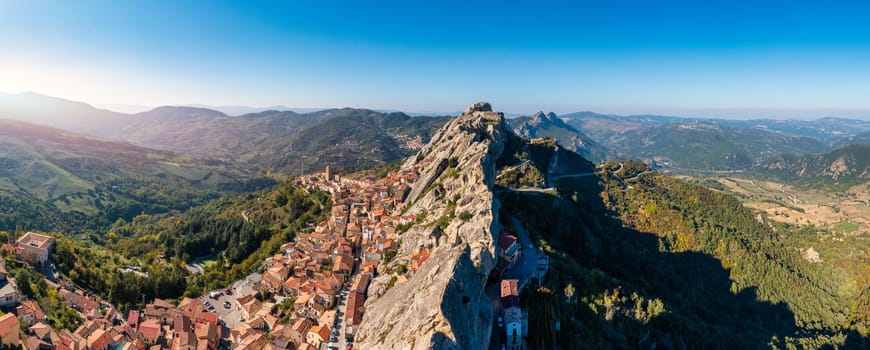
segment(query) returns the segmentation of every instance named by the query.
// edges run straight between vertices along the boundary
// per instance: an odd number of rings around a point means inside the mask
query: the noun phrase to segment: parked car
[[[231,306],[230,302],[229,301],[225,301],[223,304],[223,306],[225,309],[229,309]]]

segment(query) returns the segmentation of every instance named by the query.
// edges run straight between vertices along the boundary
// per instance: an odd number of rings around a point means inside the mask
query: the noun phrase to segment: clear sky
[[[733,117],[834,115],[870,118],[870,5],[824,1],[627,1],[611,0],[554,2],[538,1],[274,1],[68,1],[0,0],[0,92],[32,91],[98,104],[133,104],[137,105],[190,104],[313,107],[347,106],[418,111],[456,111],[482,99],[507,112],[527,113],[542,109],[563,113],[588,109],[610,113],[648,113]]]

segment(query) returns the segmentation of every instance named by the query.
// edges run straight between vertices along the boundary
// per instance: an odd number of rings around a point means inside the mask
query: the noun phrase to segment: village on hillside
[[[405,199],[418,175],[418,168],[404,169],[377,180],[352,178],[336,175],[327,167],[325,171],[302,176],[293,181],[306,189],[328,191],[332,197],[332,210],[328,220],[316,224],[310,232],[299,232],[293,241],[282,245],[279,252],[265,260],[261,269],[224,289],[211,291],[199,298],[182,298],[177,305],[159,298],[139,310],[130,310],[126,315],[94,294],[48,276],[58,276],[50,259],[55,240],[52,236],[29,232],[2,249],[46,274],[46,282],[83,321],[77,329],[57,329],[49,325],[45,313],[35,300],[22,300],[14,279],[6,273],[4,261],[0,266],[0,306],[9,312],[0,317],[0,339],[4,347],[19,347],[27,349],[122,350],[312,349],[325,350],[352,349],[355,331],[362,322],[369,283],[376,275],[380,264],[389,262],[396,256],[400,242],[401,229],[417,222],[416,216],[405,213]],[[501,281],[501,292],[496,296],[504,305],[498,316],[498,328],[493,333],[505,340],[509,349],[521,349],[527,332],[527,316],[520,310],[518,289],[533,277],[542,277],[546,270],[537,259],[532,244],[526,250],[518,237],[502,232],[498,238],[499,273],[512,278]],[[428,259],[430,246],[416,247],[408,264],[400,268],[391,284],[402,283]],[[521,253],[525,250],[530,251],[524,260]]]

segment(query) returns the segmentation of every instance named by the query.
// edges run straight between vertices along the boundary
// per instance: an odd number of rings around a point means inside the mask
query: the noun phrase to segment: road
[[[534,245],[529,236],[528,231],[524,228],[522,224],[516,217],[512,217],[513,223],[517,230],[520,242],[522,246],[522,253],[518,261],[503,275],[503,279],[516,279],[521,281],[526,278],[535,274],[537,270],[538,262],[538,257],[539,251]]]
[[[243,316],[236,300],[237,296],[250,292],[253,288],[247,284],[246,279],[242,279],[233,283],[230,288],[232,290],[232,294],[227,294],[222,290],[218,290],[222,294],[216,298],[212,298],[208,297],[208,293],[200,298],[203,302],[207,301],[216,308],[214,311],[224,323],[227,328],[231,329],[242,323],[241,318]],[[226,308],[223,306],[224,302],[229,302],[230,307]],[[229,335],[228,330],[224,334],[228,336]]]
[[[504,279],[516,279],[521,281],[536,274],[538,266],[538,258],[539,254],[543,254],[533,243],[528,232],[517,217],[511,217],[518,234],[518,238],[522,248],[522,253],[519,259],[502,277]],[[499,350],[506,340],[503,327],[499,327],[497,321],[499,317],[503,317],[503,312],[500,295],[500,282],[487,286],[486,292],[491,301],[494,313],[491,338],[489,350]]]
[[[497,178],[512,170],[516,169],[530,162],[530,160],[525,160],[521,162],[514,165],[503,168],[497,176]]]
[[[343,289],[339,295],[338,304],[336,308],[336,318],[333,325],[333,331],[330,336],[336,336],[338,342],[329,342],[327,346],[334,346],[339,349],[344,350],[348,344],[346,338],[345,317],[347,310],[347,304],[346,289]],[[338,331],[336,335],[336,331]]]
[[[503,313],[500,295],[500,287],[499,283],[494,283],[486,287],[486,292],[491,301],[493,312],[491,339],[489,346],[489,350],[500,350],[504,340],[502,339],[504,332],[503,328],[498,326],[498,322],[497,321],[498,317],[503,317]]]
[[[210,255],[202,256],[193,260],[189,263],[186,264],[186,269],[190,272],[194,274],[203,274],[205,270],[205,265],[204,267],[203,262],[209,260],[213,260],[217,258],[215,254]]]
[[[619,163],[619,167],[615,172],[614,170],[614,174],[616,174],[620,172],[624,169],[624,166],[622,162]]]
[[[346,322],[345,317],[347,313],[347,299],[350,292],[349,284],[344,284],[339,293],[336,309],[336,317],[333,324],[333,331],[330,336],[336,336],[337,341],[327,343],[327,348],[322,350],[329,350],[328,347],[334,346],[341,350],[345,350],[348,345],[352,345],[354,341],[347,341]],[[355,257],[353,271],[349,280],[353,280],[355,276],[359,273],[359,265],[360,261],[358,257],[361,256],[361,251],[358,247],[354,252]]]
[[[506,189],[509,190],[519,192],[537,193],[541,193],[553,191],[555,188],[554,186],[550,186],[546,188],[527,187],[516,189]],[[553,181],[565,178],[574,177],[578,177],[595,176],[595,172],[586,172],[588,173],[565,174],[553,177],[547,180],[548,183],[552,183]],[[497,178],[500,177],[509,171],[516,169],[530,162],[530,160],[526,160],[511,166],[506,167],[501,170],[497,176]],[[622,163],[620,163],[620,167],[617,172],[622,170]]]
[[[587,173],[567,174],[557,176],[550,178],[553,180],[558,180],[563,178],[574,177],[578,177],[593,176],[596,174],[593,172],[589,172]]]

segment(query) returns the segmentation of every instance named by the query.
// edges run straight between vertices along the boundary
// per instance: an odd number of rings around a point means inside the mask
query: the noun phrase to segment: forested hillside
[[[746,128],[742,129],[711,124],[661,124],[641,127],[620,131],[618,127],[610,131],[599,132],[603,138],[599,141],[611,151],[611,159],[641,159],[668,168],[687,170],[739,170],[749,168],[759,161],[785,153],[795,153],[799,154],[825,152],[829,150],[828,146],[816,139],[773,133],[759,129]]]
[[[19,227],[26,229],[62,231],[72,233],[106,227],[117,219],[129,220],[143,212],[152,214],[184,209],[202,204],[226,194],[258,190],[275,185],[275,181],[245,170],[207,164],[169,151],[152,149],[121,142],[109,141],[16,121],[0,120],[0,209],[0,230],[10,230]]]
[[[547,303],[565,330],[553,339],[545,329],[537,329],[535,319],[529,321],[539,347],[546,348],[558,343],[569,349],[627,348],[658,348],[749,349],[777,347],[821,348],[827,345],[854,347],[867,346],[867,270],[870,266],[865,255],[845,256],[833,263],[811,262],[802,256],[811,232],[783,225],[760,224],[754,213],[734,198],[654,172],[638,162],[604,163],[597,177],[578,177],[558,180],[556,194],[502,191],[503,217],[517,216],[550,256],[552,266],[545,286],[556,293],[555,299],[539,293],[537,301]],[[506,219],[502,223],[514,231],[513,224]]]
[[[785,154],[766,161],[759,164],[756,168],[758,175],[772,177],[793,183],[811,186],[826,185],[836,185],[840,187],[846,187],[870,181],[870,144],[852,144],[825,154],[803,155]]]
[[[291,240],[297,232],[310,229],[310,225],[324,219],[330,209],[329,195],[320,192],[310,193],[286,182],[272,190],[222,198],[186,211],[154,215],[142,214],[129,221],[119,220],[110,228],[105,236],[97,234],[72,237],[60,237],[54,258],[59,270],[75,282],[97,292],[123,308],[134,306],[144,295],[147,301],[156,297],[173,299],[182,296],[198,296],[202,291],[222,288],[253,271],[267,257],[277,252],[280,245]],[[204,269],[203,273],[190,276],[184,266],[198,258]],[[132,266],[135,270],[147,273],[147,277],[122,268]]]
[[[403,113],[392,113],[386,114],[364,109],[345,108],[319,112],[327,115],[323,121],[307,128],[283,140],[276,140],[269,150],[251,159],[250,163],[264,168],[291,174],[298,175],[304,166],[312,170],[319,170],[328,165],[337,170],[360,170],[383,165],[410,156],[431,139],[432,134],[447,121],[449,117],[411,117]]]
[[[321,168],[328,164],[337,170],[355,171],[395,161],[411,154],[428,141],[431,134],[447,121],[446,117],[412,117],[400,112],[386,113],[354,108],[327,109],[305,113],[286,111],[268,111],[232,116],[211,109],[179,106],[164,106],[132,115],[98,109],[84,103],[35,94],[0,95],[0,118],[9,118],[58,127],[65,130],[115,140],[119,140],[150,148],[187,155],[213,166],[238,167],[263,173],[298,174],[302,165]]]

